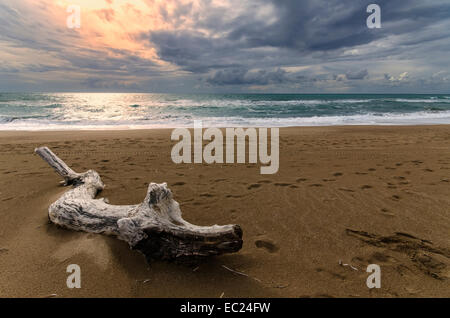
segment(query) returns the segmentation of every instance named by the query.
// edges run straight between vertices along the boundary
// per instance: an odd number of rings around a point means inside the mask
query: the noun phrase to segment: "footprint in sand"
[[[256,242],[255,240],[255,245],[257,248],[261,248],[264,249],[270,253],[274,253],[278,251],[279,249],[277,245],[276,245],[272,242],[268,240],[257,240]]]
[[[286,186],[290,186],[292,184],[288,183],[276,183],[273,185],[277,186],[286,187]]]
[[[337,172],[333,174],[333,176],[338,177],[343,175],[343,173],[339,172]]]
[[[381,214],[385,216],[391,217],[395,217],[395,214],[391,212],[387,209],[386,208],[382,208],[381,210]]]
[[[299,178],[295,181],[299,183],[302,182],[306,181],[309,179],[303,178]]]
[[[241,198],[245,196],[243,195],[234,195],[228,194],[230,195],[226,195],[226,198]]]
[[[174,186],[182,186],[186,184],[185,182],[177,182],[172,185]]]
[[[325,269],[319,267],[319,268],[314,269],[319,273],[326,273],[330,275],[334,278],[340,279],[341,280],[345,280],[346,278],[346,276],[329,270]]]
[[[364,185],[360,188],[364,190],[374,188],[372,186],[368,185]]]
[[[261,184],[252,184],[250,185],[249,185],[247,189],[249,190],[254,189],[261,187]]]
[[[389,254],[390,251],[403,254],[409,258],[412,267],[414,266],[425,274],[435,279],[443,281],[449,278],[449,272],[448,268],[450,264],[450,250],[446,248],[442,248],[434,245],[431,241],[419,238],[410,234],[401,232],[397,232],[389,236],[384,236],[369,232],[346,229],[346,234],[354,237],[369,245],[381,249],[371,256],[370,262],[376,261],[393,263],[392,258]],[[401,268],[397,267],[397,271],[402,274],[410,268],[403,264]]]
[[[389,263],[393,263],[397,262],[395,258],[392,257],[385,251],[381,252],[375,252],[371,254],[367,260],[368,263],[375,264]]]

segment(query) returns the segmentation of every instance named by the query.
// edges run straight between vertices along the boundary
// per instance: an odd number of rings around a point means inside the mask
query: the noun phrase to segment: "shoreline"
[[[280,129],[280,166],[277,175],[260,175],[260,164],[173,164],[170,153],[175,142],[170,141],[170,129],[108,131],[0,131],[0,280],[2,284],[0,297],[45,297],[54,293],[59,297],[221,297],[364,297],[449,297],[450,261],[448,234],[450,230],[449,198],[450,176],[450,125],[430,125],[426,126],[355,126],[293,127]],[[107,197],[112,204],[128,205],[141,202],[150,182],[167,182],[187,221],[201,225],[238,223],[244,231],[244,246],[240,252],[211,259],[199,265],[198,269],[162,262],[146,263],[142,255],[130,249],[125,243],[110,237],[66,230],[48,223],[47,208],[67,189],[59,185],[61,179],[32,151],[39,146],[47,146],[76,171],[97,170],[107,186],[98,197]],[[81,266],[82,289],[74,290],[66,288],[67,268],[71,263]],[[370,290],[366,286],[368,264],[379,264],[382,271],[382,288]],[[236,275],[225,269],[223,265],[249,276]],[[356,270],[341,264],[351,264]]]

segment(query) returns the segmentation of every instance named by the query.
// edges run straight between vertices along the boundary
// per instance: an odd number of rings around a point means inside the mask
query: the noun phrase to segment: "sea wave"
[[[408,103],[450,103],[450,99],[444,98],[446,99],[395,99],[395,102]]]
[[[97,129],[160,128],[191,127],[194,120],[203,120],[205,125],[217,127],[238,126],[313,126],[382,124],[386,125],[407,124],[450,124],[450,95],[350,95],[336,95],[316,94],[304,95],[258,94],[247,95],[229,94],[204,95],[188,94],[183,95],[165,94],[95,94],[73,93],[30,94],[24,93],[7,94],[0,94],[0,130]]]
[[[304,126],[328,126],[351,125],[414,125],[437,124],[450,124],[450,111],[436,113],[430,112],[420,112],[405,114],[377,113],[343,116],[322,116],[279,118],[241,118],[207,117],[201,118],[204,127],[281,127]],[[179,116],[176,118],[172,117],[156,118],[141,120],[98,121],[94,122],[85,120],[61,121],[34,118],[22,119],[15,118],[11,119],[0,118],[0,130],[107,130],[136,129],[171,128],[177,128],[181,127],[192,128],[195,119]]]
[[[218,99],[206,100],[205,101],[192,99],[183,99],[175,101],[159,103],[155,103],[151,106],[158,107],[165,107],[169,106],[175,108],[189,108],[198,107],[211,108],[234,107],[264,106],[274,107],[275,106],[292,106],[311,105],[315,106],[318,105],[341,104],[355,104],[370,103],[373,99],[345,99],[337,100],[315,99],[278,100],[256,100],[234,99],[228,99],[222,100]]]

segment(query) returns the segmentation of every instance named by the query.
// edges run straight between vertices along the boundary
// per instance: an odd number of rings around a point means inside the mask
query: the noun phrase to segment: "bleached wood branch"
[[[109,205],[105,199],[96,199],[97,194],[104,189],[104,185],[98,173],[92,170],[82,173],[77,173],[71,169],[47,147],[36,148],[35,152],[55,170],[58,174],[64,178],[66,185],[72,185],[72,189],[63,194],[60,198],[49,207],[49,218],[53,223],[69,229],[86,232],[113,235],[127,242],[131,248],[141,251],[149,261],[155,259],[186,261],[194,258],[236,252],[242,248],[242,231],[239,225],[210,226],[206,227],[190,224],[182,218],[179,204],[172,198],[172,194],[165,183],[161,184],[151,183],[148,188],[147,194],[142,204],[125,206]]]

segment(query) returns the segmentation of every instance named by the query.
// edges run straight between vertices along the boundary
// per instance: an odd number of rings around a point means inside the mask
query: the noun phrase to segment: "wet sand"
[[[218,297],[363,297],[450,297],[450,126],[378,127],[356,127],[285,128],[280,130],[280,169],[276,175],[260,175],[260,164],[173,164],[170,155],[174,143],[170,139],[171,130],[48,132],[0,132],[0,297]],[[48,223],[47,209],[66,189],[59,185],[60,179],[33,151],[35,147],[46,145],[76,171],[97,170],[107,186],[99,197],[107,197],[112,204],[132,204],[142,202],[149,182],[167,182],[182,209],[184,218],[192,223],[203,225],[237,223],[244,230],[244,247],[239,253],[216,257],[194,268],[163,262],[147,264],[143,256],[115,238],[66,230]],[[82,289],[68,289],[66,285],[68,264],[78,264],[81,268]],[[368,264],[379,264],[382,271],[382,285],[380,289],[367,289]],[[247,276],[237,274],[227,269],[243,273]]]

